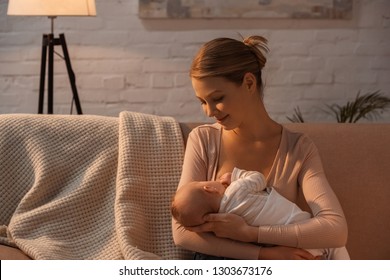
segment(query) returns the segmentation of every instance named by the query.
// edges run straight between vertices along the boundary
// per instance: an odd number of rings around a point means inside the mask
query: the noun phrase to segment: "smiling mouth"
[[[219,119],[218,117],[217,120],[218,122],[222,122],[229,116],[227,115],[225,116],[224,117]]]

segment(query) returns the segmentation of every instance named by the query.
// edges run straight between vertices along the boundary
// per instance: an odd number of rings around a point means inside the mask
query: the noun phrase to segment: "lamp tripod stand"
[[[54,96],[53,92],[54,78],[54,46],[61,45],[63,53],[63,58],[65,61],[71,87],[73,95],[73,100],[75,104],[76,108],[78,114],[82,114],[82,111],[77,89],[76,84],[76,80],[75,75],[72,68],[64,34],[59,34],[58,38],[54,37],[53,27],[53,23],[55,16],[49,17],[51,20],[51,34],[43,34],[42,47],[41,67],[40,76],[39,99],[38,109],[38,113],[41,114],[43,113],[44,101],[45,81],[46,75],[46,60],[48,57],[48,91],[47,114],[53,114],[53,102]]]

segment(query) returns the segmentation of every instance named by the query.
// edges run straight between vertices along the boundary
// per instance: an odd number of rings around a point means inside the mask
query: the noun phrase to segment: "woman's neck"
[[[253,111],[253,114],[248,114],[245,120],[240,126],[232,130],[232,133],[239,137],[248,141],[265,141],[270,138],[274,137],[276,135],[281,135],[282,126],[270,118],[264,107],[261,101],[261,105],[259,105],[259,110]]]

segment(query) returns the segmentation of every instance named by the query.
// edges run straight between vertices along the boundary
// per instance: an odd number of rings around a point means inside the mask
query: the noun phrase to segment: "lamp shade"
[[[96,16],[96,11],[95,0],[9,0],[8,9],[8,15],[27,16]]]

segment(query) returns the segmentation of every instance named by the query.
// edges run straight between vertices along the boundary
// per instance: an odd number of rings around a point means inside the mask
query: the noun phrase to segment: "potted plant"
[[[356,97],[353,101],[348,101],[347,104],[343,105],[334,104],[330,105],[326,105],[327,109],[323,110],[328,114],[335,116],[337,122],[342,123],[355,123],[361,119],[374,119],[380,116],[381,113],[390,107],[390,98],[386,96],[378,90],[373,92],[362,95],[360,95],[360,90]],[[287,118],[289,121],[297,123],[304,123],[305,121],[299,107],[295,107],[293,116]]]

